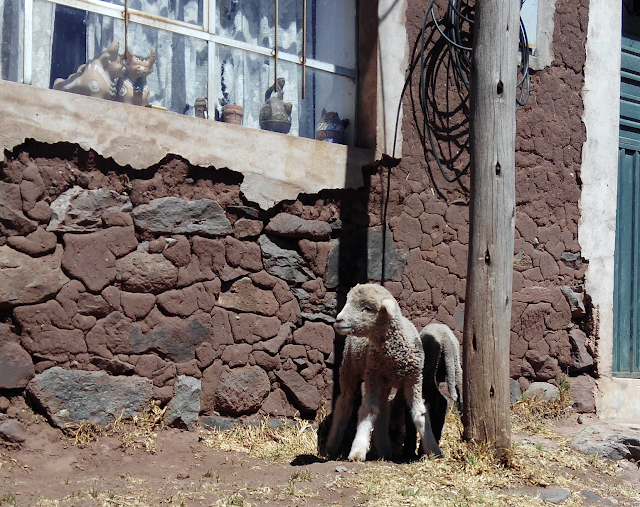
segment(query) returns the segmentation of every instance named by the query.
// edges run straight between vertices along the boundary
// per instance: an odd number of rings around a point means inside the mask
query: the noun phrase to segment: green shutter
[[[615,256],[614,329],[613,371],[614,376],[640,377],[640,262],[640,171],[640,152],[622,149],[619,154],[617,211]]]
[[[622,43],[620,118],[620,140],[615,253],[614,274],[615,278],[614,295],[614,321],[613,376],[640,378],[640,42],[623,36]]]

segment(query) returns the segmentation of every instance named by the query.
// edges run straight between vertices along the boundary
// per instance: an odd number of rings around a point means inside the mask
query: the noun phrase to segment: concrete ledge
[[[135,169],[144,169],[157,163],[169,154],[180,155],[196,166],[226,168],[244,174],[244,179],[241,188],[246,198],[266,209],[283,200],[296,199],[299,193],[316,193],[324,189],[357,188],[363,184],[361,168],[375,159],[374,151],[338,145],[185,116],[175,113],[140,107],[58,91],[42,89],[0,80],[0,101],[3,105],[3,121],[0,127],[0,148],[10,150],[30,138],[46,143],[68,142],[80,145],[85,150],[91,149],[123,166],[129,165]]]

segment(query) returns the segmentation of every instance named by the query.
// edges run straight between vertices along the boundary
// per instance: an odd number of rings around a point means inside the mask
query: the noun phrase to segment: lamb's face
[[[395,312],[397,304],[391,294],[382,287],[374,284],[356,285],[348,294],[346,304],[337,317],[333,328],[340,334],[364,337],[372,337],[384,331],[391,315]]]

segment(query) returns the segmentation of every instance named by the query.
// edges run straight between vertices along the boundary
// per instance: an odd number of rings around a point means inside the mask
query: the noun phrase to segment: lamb
[[[330,456],[336,453],[340,445],[351,410],[353,398],[360,379],[364,377],[364,397],[359,411],[356,435],[347,459],[354,461],[364,461],[370,444],[372,430],[376,425],[375,444],[381,457],[388,458],[392,455],[387,427],[389,414],[388,399],[392,388],[398,388],[398,394],[403,393],[410,408],[411,419],[420,434],[422,449],[425,453],[442,454],[433,433],[422,395],[422,373],[425,356],[418,332],[414,325],[402,315],[398,303],[388,290],[374,283],[354,286],[347,296],[346,305],[337,317],[334,327],[341,334],[349,335],[345,347],[346,365],[344,361],[340,371],[340,383],[342,391],[337,401],[327,445],[327,452]],[[363,373],[361,364],[365,365]]]
[[[431,323],[420,332],[420,336],[425,356],[425,363],[423,371],[423,393],[435,439],[439,442],[444,424],[448,405],[447,400],[438,387],[441,382],[446,382],[452,400],[457,403],[458,412],[462,412],[462,373],[459,342],[449,327],[443,324]],[[406,414],[405,421],[405,438],[403,454],[405,458],[414,455],[416,447],[416,434],[410,417]]]

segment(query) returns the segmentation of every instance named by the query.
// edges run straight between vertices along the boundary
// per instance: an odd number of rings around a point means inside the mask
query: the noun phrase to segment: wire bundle
[[[469,97],[474,17],[474,6],[466,0],[449,0],[446,11],[440,19],[437,14],[435,0],[430,0],[426,9],[422,27],[413,46],[410,66],[398,107],[396,123],[396,137],[404,93],[409,88],[414,119],[423,148],[425,162],[431,152],[445,181],[452,183],[457,181],[468,172],[469,162],[464,163],[463,168],[455,169],[456,162],[463,163],[463,154],[467,145],[469,129]],[[529,62],[529,49],[526,31],[521,19],[520,24],[519,44],[520,60],[517,71],[519,78],[517,85],[516,109],[527,103],[530,89]],[[419,71],[417,90],[414,90],[414,74]],[[422,116],[422,122],[417,118],[416,97]]]

